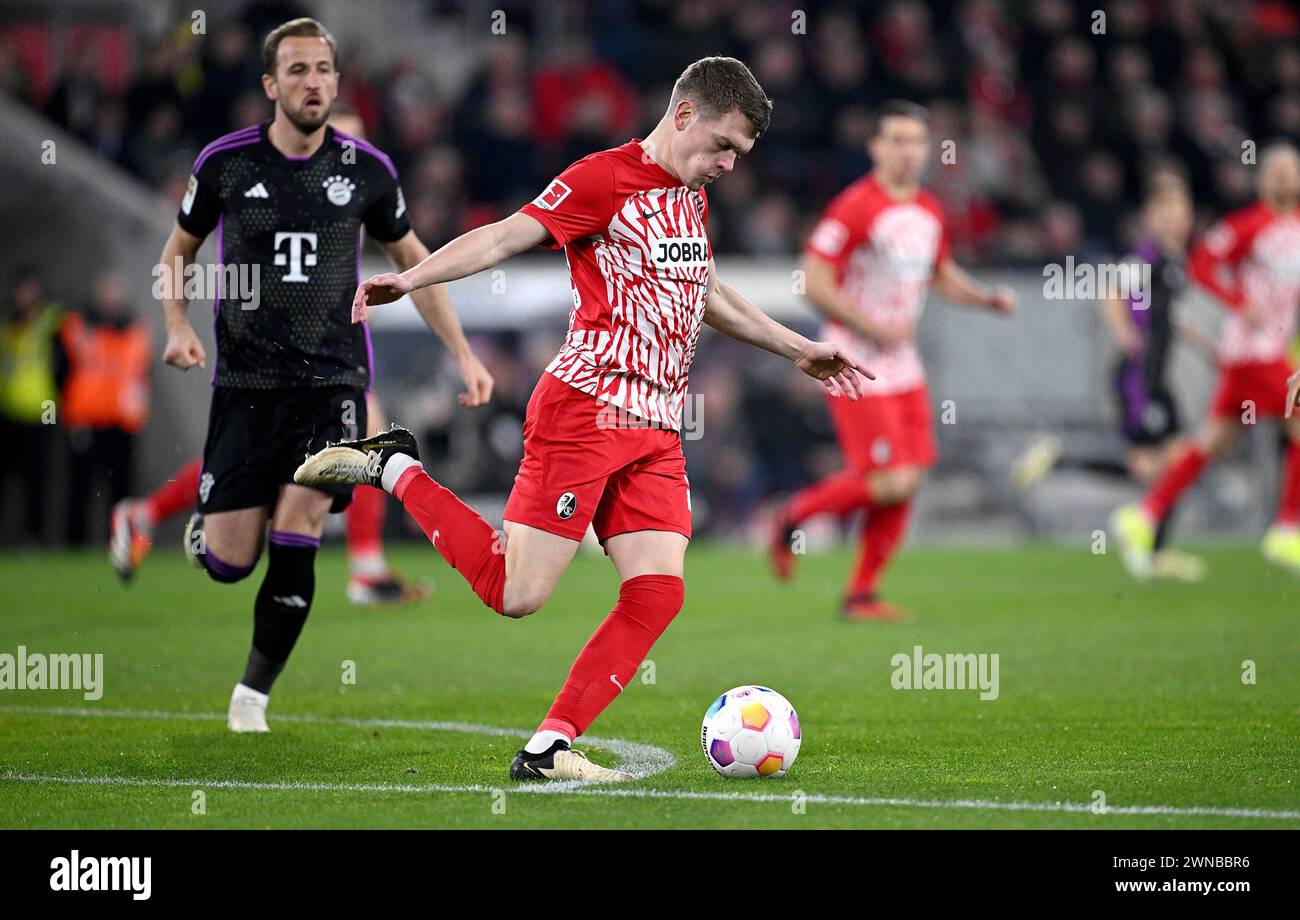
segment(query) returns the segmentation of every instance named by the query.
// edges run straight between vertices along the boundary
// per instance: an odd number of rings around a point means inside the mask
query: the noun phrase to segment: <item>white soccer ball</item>
[[[755,778],[783,776],[793,764],[801,747],[801,727],[796,711],[782,695],[766,687],[750,685],[737,687],[720,696],[706,711],[703,721],[701,739],[705,755],[716,772],[727,778]]]

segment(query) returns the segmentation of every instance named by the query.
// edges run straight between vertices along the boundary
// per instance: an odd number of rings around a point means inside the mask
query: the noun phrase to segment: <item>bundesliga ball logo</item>
[[[792,705],[776,691],[761,686],[743,686],[732,689],[718,698],[707,710],[703,721],[701,739],[705,755],[713,769],[726,778],[749,778],[778,777],[784,775],[793,764],[801,747],[802,735],[799,719]]]

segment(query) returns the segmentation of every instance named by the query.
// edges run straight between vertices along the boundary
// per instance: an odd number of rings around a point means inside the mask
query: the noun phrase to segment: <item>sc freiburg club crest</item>
[[[575,513],[577,505],[577,500],[574,492],[566,492],[559,497],[556,506],[556,512],[559,518],[567,520]]]

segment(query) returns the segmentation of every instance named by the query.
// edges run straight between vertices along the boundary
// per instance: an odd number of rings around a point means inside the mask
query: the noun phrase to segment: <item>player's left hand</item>
[[[464,407],[471,408],[483,405],[490,400],[494,385],[494,379],[484,366],[474,354],[470,354],[458,362],[459,370],[466,392],[457,395],[458,402]]]
[[[370,307],[397,301],[413,289],[411,282],[400,274],[390,272],[371,277],[362,283],[355,294],[352,306],[352,322],[357,323],[366,321]]]
[[[1289,419],[1292,415],[1294,409],[1300,396],[1300,369],[1289,376],[1287,383],[1288,388],[1286,400],[1285,417]]]
[[[868,370],[858,359],[847,352],[841,346],[828,342],[811,342],[795,360],[795,364],[806,374],[821,381],[832,396],[846,395],[853,401],[866,394],[864,379],[875,379],[875,375]]]
[[[988,305],[993,311],[1009,314],[1014,313],[1017,303],[1017,295],[1013,289],[1005,285],[995,287],[989,298]]]

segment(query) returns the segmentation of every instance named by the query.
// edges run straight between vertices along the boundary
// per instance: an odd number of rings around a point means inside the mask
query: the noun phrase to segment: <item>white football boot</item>
[[[237,733],[253,732],[262,733],[270,731],[266,721],[266,710],[270,697],[240,683],[234,689],[229,705],[227,723],[230,730]]]

